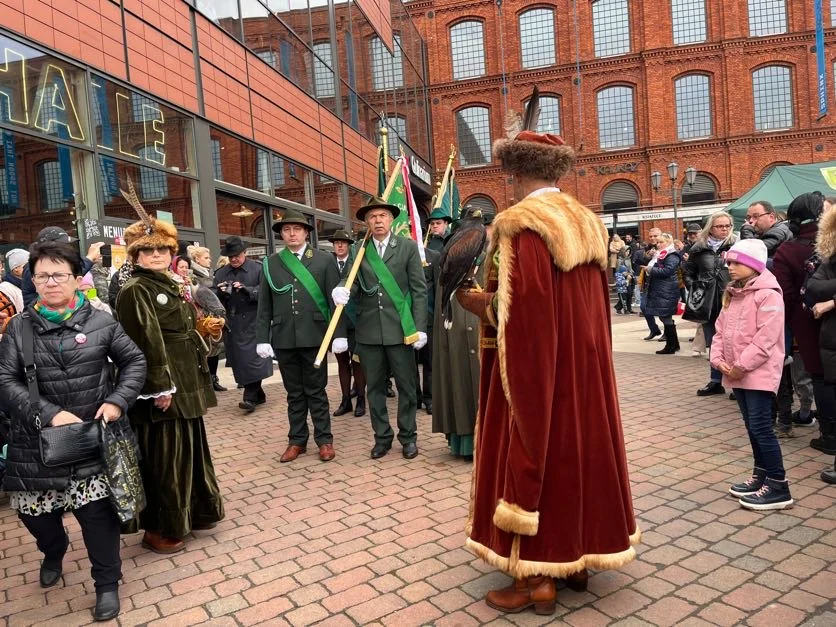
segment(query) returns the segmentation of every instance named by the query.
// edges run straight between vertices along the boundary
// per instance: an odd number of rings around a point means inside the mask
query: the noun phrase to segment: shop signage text
[[[626,163],[603,166],[596,166],[595,169],[598,175],[603,175],[621,173],[628,173],[637,171],[639,164],[638,162],[630,162]]]
[[[428,185],[432,186],[432,177],[429,171],[426,170],[415,156],[410,156],[410,171],[420,180]]]

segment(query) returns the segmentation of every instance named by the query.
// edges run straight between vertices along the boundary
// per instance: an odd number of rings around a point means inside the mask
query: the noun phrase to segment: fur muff
[[[124,236],[127,246],[127,253],[134,262],[140,249],[147,248],[159,248],[166,247],[171,250],[172,255],[176,254],[178,249],[177,230],[174,225],[152,218],[150,232],[147,232],[148,228],[143,221],[138,221],[125,229]]]
[[[511,173],[532,178],[551,181],[557,181],[569,170],[574,162],[575,153],[571,147],[564,145],[548,145],[530,141],[499,139],[494,143],[493,150],[494,156],[502,162],[503,169]]]
[[[500,499],[494,512],[493,521],[496,526],[506,532],[529,536],[536,536],[538,532],[539,522],[539,513],[527,511],[517,505],[508,503],[504,500]]]

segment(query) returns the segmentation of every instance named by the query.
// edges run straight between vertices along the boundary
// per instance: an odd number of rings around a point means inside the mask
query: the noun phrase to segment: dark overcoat
[[[646,304],[644,310],[645,314],[651,316],[672,316],[676,314],[678,301],[680,297],[679,278],[679,269],[681,261],[681,253],[675,250],[669,252],[659,251],[656,263],[646,273],[646,279],[648,283]]]

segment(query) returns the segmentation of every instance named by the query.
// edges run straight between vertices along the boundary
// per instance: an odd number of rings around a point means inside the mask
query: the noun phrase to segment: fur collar
[[[816,247],[817,252],[825,259],[829,259],[836,254],[836,208],[831,208],[828,212],[823,214],[819,219]]]

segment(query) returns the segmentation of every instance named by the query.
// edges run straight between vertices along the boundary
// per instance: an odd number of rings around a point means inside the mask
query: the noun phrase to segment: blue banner
[[[5,178],[7,198],[0,200],[8,206],[10,215],[13,208],[20,206],[20,195],[18,179],[16,156],[16,151],[14,135],[10,132],[4,130],[3,135],[4,167],[5,167]]]
[[[113,144],[113,133],[108,101],[104,85],[106,81],[97,75],[95,78],[102,81],[102,85],[95,89],[101,122],[101,146],[112,148]],[[102,183],[106,202],[110,201],[110,197],[119,196],[120,192],[116,163],[112,158],[101,156],[102,170],[101,172],[103,179]]]
[[[823,19],[822,0],[814,0],[814,5],[816,29],[816,39],[817,75],[817,80],[819,111],[818,119],[823,118],[828,112],[828,103],[826,74],[824,44],[824,32]]]

